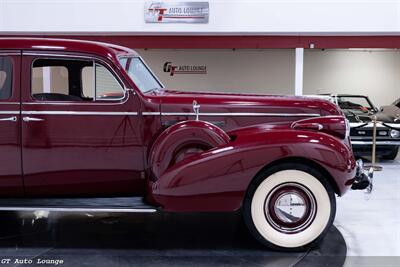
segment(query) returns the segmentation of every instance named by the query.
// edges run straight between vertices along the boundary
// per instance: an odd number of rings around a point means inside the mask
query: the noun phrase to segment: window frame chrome
[[[30,68],[31,75],[30,80],[30,98],[31,102],[24,102],[21,104],[44,104],[67,105],[103,105],[101,104],[110,105],[115,105],[122,104],[128,101],[129,95],[130,90],[128,89],[120,76],[112,67],[110,64],[103,59],[97,56],[93,55],[83,55],[71,53],[47,53],[49,52],[44,53],[26,50],[21,53],[22,56],[30,56],[37,57],[32,60]],[[85,101],[81,102],[73,101],[43,101],[37,100],[32,97],[32,75],[33,63],[39,59],[47,59],[70,60],[83,60],[90,61],[94,63],[99,62],[110,72],[121,86],[122,91],[123,89],[124,96],[120,98],[116,99],[117,98],[107,100],[105,99],[98,99],[94,98],[93,101]]]

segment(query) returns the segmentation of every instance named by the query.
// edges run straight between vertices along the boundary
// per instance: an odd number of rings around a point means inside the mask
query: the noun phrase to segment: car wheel
[[[302,164],[292,163],[294,164],[282,164],[273,167],[260,173],[251,184],[247,192],[243,205],[243,213],[246,224],[253,236],[259,241],[271,249],[293,251],[305,250],[317,242],[325,235],[332,224],[336,213],[336,201],[333,189],[320,172]]]
[[[399,149],[398,145],[397,147],[393,149],[390,153],[391,154],[385,155],[384,156],[383,154],[382,159],[390,160],[392,160],[396,159]]]

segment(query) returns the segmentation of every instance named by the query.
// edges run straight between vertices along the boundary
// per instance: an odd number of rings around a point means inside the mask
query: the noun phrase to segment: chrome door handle
[[[43,121],[44,119],[32,117],[23,117],[23,121],[25,122],[36,121]]]
[[[11,116],[13,117],[4,118],[0,118],[0,121],[11,121],[16,122],[17,121],[17,117],[15,116]]]

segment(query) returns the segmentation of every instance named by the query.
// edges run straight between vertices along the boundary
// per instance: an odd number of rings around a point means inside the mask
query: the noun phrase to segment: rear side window
[[[12,68],[13,70],[12,62],[10,58],[11,57],[4,56],[0,56],[0,100],[5,100],[11,97],[12,87]]]

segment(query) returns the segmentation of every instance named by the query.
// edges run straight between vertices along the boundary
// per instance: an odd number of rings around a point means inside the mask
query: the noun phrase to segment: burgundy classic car
[[[138,54],[127,48],[108,44],[73,40],[6,38],[0,40],[0,163],[0,210],[34,210],[130,212],[229,212],[241,210],[250,232],[261,242],[269,247],[288,250],[305,248],[321,239],[333,222],[336,207],[335,194],[341,196],[350,188],[363,190],[370,184],[368,176],[363,173],[361,163],[354,160],[348,133],[349,129],[342,112],[337,106],[325,100],[300,97],[194,93],[187,93],[166,89],[145,64]]]

